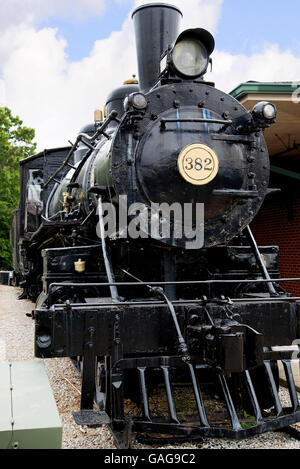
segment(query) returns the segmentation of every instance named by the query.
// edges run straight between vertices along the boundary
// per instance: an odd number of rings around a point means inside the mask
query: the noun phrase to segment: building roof
[[[295,91],[300,85],[300,82],[296,84],[291,82],[262,82],[248,81],[237,86],[237,87],[229,93],[239,101],[249,94],[264,94],[268,95],[272,94],[279,95],[281,94],[286,95],[292,95]]]
[[[299,164],[300,160],[300,83],[286,82],[260,82],[250,81],[241,84],[234,89],[230,94],[246,107],[245,108],[251,110],[259,101],[269,101],[275,104],[277,108],[277,116],[276,123],[264,132],[270,155],[274,162],[281,161],[283,164],[288,161]]]

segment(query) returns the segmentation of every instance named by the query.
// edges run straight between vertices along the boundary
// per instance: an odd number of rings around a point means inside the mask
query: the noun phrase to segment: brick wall
[[[279,263],[281,278],[300,278],[300,193],[298,190],[294,195],[290,207],[292,211],[288,209],[288,205],[283,196],[267,197],[263,207],[252,224],[251,227],[259,245],[276,245],[280,246]],[[300,282],[293,282],[291,283],[285,283],[283,286],[286,290],[296,296],[300,296]]]

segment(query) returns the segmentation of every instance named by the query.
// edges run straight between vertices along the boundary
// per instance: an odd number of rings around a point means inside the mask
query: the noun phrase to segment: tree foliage
[[[0,268],[11,268],[10,226],[13,210],[18,206],[20,193],[19,163],[21,159],[25,158],[33,154],[36,148],[36,144],[32,142],[35,135],[35,130],[22,125],[23,123],[18,116],[14,117],[11,112],[7,107],[0,107]]]

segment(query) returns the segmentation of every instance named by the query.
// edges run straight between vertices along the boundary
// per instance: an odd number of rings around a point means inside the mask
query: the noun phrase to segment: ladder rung
[[[81,139],[82,144],[83,144],[89,148],[90,150],[94,150],[95,148],[95,147],[85,140],[83,139]]]

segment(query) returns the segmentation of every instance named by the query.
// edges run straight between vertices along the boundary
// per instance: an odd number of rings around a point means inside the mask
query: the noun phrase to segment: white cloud
[[[68,139],[74,139],[81,126],[92,121],[94,109],[103,106],[110,91],[137,72],[133,26],[130,16],[125,21],[121,31],[113,32],[107,39],[96,41],[89,56],[77,62],[69,63],[65,52],[67,45],[57,30],[50,28],[37,30],[34,23],[39,15],[50,15],[53,10],[61,15],[66,14],[66,4],[70,5],[69,0],[55,0],[51,2],[43,0],[1,0],[0,17],[5,3],[9,14],[13,11],[11,4],[19,4],[21,10],[16,12],[21,18],[21,11],[29,11],[28,17],[35,18],[18,24],[13,22],[0,37],[0,89],[0,105],[6,105],[22,118],[25,124],[36,128],[36,139],[39,149],[67,144]],[[291,81],[300,79],[300,59],[287,51],[282,53],[276,45],[267,45],[263,51],[250,56],[225,54],[220,48],[214,53],[214,72],[207,75],[207,80],[215,80],[217,87],[228,92],[241,82],[249,80],[272,81]],[[221,13],[222,0],[172,0],[171,2],[181,8],[184,14],[183,28],[200,26],[209,29],[212,33],[216,32]],[[100,15],[105,0],[72,0],[73,15],[78,14],[83,5],[91,12],[95,9]],[[36,6],[43,3],[44,11],[38,12]],[[136,0],[134,7],[146,1]]]
[[[21,27],[16,41],[12,44],[11,51],[2,69],[2,75],[5,85],[5,104],[21,117],[26,125],[34,127],[36,131],[36,138],[39,149],[67,144],[68,139],[74,139],[81,126],[92,121],[94,108],[103,108],[107,96],[111,90],[119,86],[136,71],[135,47],[131,21],[127,21],[122,31],[112,33],[109,38],[96,42],[90,55],[79,62],[68,63],[65,52],[67,44],[65,40],[59,37],[56,30],[49,28],[38,31],[31,27]],[[120,46],[125,43],[125,47]]]
[[[0,39],[0,65],[0,77],[5,81],[5,104],[12,108],[13,112],[18,113],[27,125],[36,128],[36,139],[40,148],[66,144],[68,139],[73,139],[81,126],[92,120],[94,107],[103,107],[108,93],[137,71],[134,34],[132,21],[129,14],[121,31],[112,33],[109,38],[95,42],[94,47],[89,56],[79,62],[69,63],[65,54],[66,42],[59,36],[59,32],[53,29],[44,29],[39,31],[34,28],[34,23],[52,14],[62,15],[69,11],[74,15],[80,12],[83,4],[86,12],[98,11],[99,15],[104,5],[104,0],[71,0],[54,0],[45,2],[45,0],[1,0],[0,17],[6,16],[9,27]],[[181,8],[185,16],[185,23],[190,27],[197,26],[201,20],[202,25],[214,30],[217,24],[222,0],[182,0],[171,1]],[[135,1],[133,8],[146,1]],[[23,18],[22,24],[18,24]]]
[[[3,77],[5,85],[5,91],[6,105],[21,117],[25,124],[36,128],[38,143],[43,142],[42,146],[51,146],[51,140],[55,141],[56,128],[59,134],[61,126],[65,130],[64,123],[60,124],[60,119],[65,120],[63,107],[67,106],[65,99],[67,65],[64,50],[66,44],[63,39],[57,39],[55,29],[44,29],[38,32],[31,28],[23,28],[19,30],[18,42],[3,68]]]
[[[2,32],[13,25],[24,24],[31,25],[37,22],[41,21],[50,16],[74,18],[77,20],[83,20],[91,16],[100,15],[105,11],[106,0],[1,0],[0,5],[0,29]]]
[[[213,73],[208,75],[210,79],[215,80],[217,87],[229,93],[233,88],[237,86],[242,82],[253,80],[254,81],[276,82],[285,81],[300,81],[300,57],[296,57],[289,51],[280,51],[279,46],[275,44],[266,46],[260,53],[256,53],[248,56],[242,54],[238,55],[232,55],[228,53],[217,50],[214,54]]]
[[[0,106],[4,106],[5,104],[5,94],[6,96],[5,89],[5,84],[4,80],[0,80]]]

